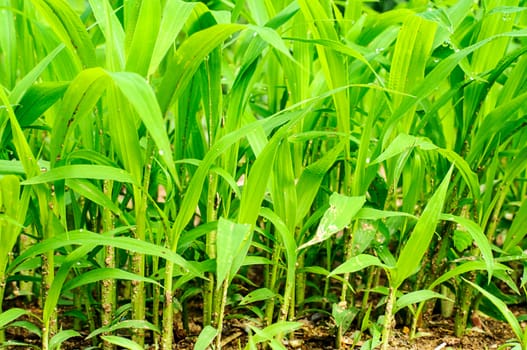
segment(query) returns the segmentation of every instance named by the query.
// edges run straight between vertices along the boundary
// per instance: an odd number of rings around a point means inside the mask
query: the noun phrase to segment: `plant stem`
[[[172,289],[173,281],[173,263],[167,260],[165,268],[165,278],[164,282],[165,294],[165,300],[163,312],[162,331],[161,350],[172,350],[173,328],[173,293]]]
[[[114,279],[102,280],[101,297],[101,306],[102,310],[101,317],[101,323],[103,327],[111,324],[116,304],[116,284]],[[102,210],[103,221],[102,219],[102,231],[105,232],[111,231],[114,227],[113,222],[113,216],[111,212],[108,208],[104,207]],[[105,246],[104,263],[105,267],[110,268],[115,268],[115,249],[111,246]],[[107,197],[111,199],[111,190],[113,185],[112,181],[104,180],[103,185],[103,192]],[[114,349],[114,345],[104,340],[103,347],[106,350]]]
[[[389,287],[389,293],[386,305],[384,322],[382,336],[382,350],[389,350],[389,342],[391,335],[391,331],[394,318],[393,317],[393,310],[395,303],[396,297],[396,293],[397,289],[393,287]]]
[[[221,348],[221,342],[223,326],[224,315],[225,307],[227,300],[227,295],[229,283],[229,278],[227,273],[227,277],[223,283],[223,285],[221,289],[222,293],[222,299],[221,297],[219,312],[217,320],[217,329],[216,346],[216,350],[220,350]]]

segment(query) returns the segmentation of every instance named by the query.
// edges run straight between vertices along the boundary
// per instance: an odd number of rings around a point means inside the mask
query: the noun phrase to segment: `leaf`
[[[189,82],[203,60],[213,49],[217,47],[232,34],[245,28],[245,26],[240,24],[218,24],[200,31],[187,38],[179,48],[176,53],[175,59],[171,61],[167,69],[171,74],[164,75],[158,93],[159,104],[163,112],[166,112],[172,101],[178,98]]]
[[[209,325],[206,325],[200,333],[196,342],[194,346],[194,350],[204,350],[208,349],[209,345],[213,342],[214,338],[218,335],[218,330],[213,327]]]
[[[380,163],[384,161],[416,147],[418,147],[424,150],[434,150],[438,148],[437,146],[421,137],[416,137],[408,134],[400,133],[396,137],[388,146],[381,155],[379,155],[376,159],[369,163],[370,166]]]
[[[407,242],[399,255],[395,269],[392,273],[392,288],[398,288],[404,280],[416,272],[420,265],[423,257],[428,248],[440,216],[446,197],[446,193],[451,180],[453,166],[452,166],[434,194],[430,199]]]
[[[222,243],[217,245],[217,259],[216,257],[217,267],[216,271],[217,277],[217,290],[221,287],[225,279],[231,280],[234,276],[240,266],[234,264],[235,257],[239,255],[241,250],[249,238],[251,233],[251,225],[245,224],[237,224],[226,219],[220,218],[218,224],[217,241]]]
[[[79,164],[75,165],[67,165],[53,168],[37,176],[31,178],[21,183],[24,185],[32,185],[68,179],[87,179],[110,180],[126,183],[131,183],[136,184],[128,172],[122,169],[101,165],[96,165]]]
[[[365,196],[349,197],[334,192],[330,197],[330,206],[324,214],[317,229],[315,236],[309,241],[301,245],[297,250],[300,250],[312,245],[317,244],[324,241],[336,233],[342,230],[349,225],[351,221],[363,206],[366,200]]]
[[[303,323],[299,322],[279,321],[267,327],[262,330],[257,329],[251,326],[250,325],[251,329],[257,333],[254,337],[255,342],[258,343],[262,342],[266,340],[268,341],[274,338],[280,334],[287,334],[292,332],[302,327]]]
[[[239,304],[241,305],[245,305],[259,301],[270,299],[274,298],[277,294],[271,290],[267,288],[260,288],[253,291],[248,294],[241,300]]]
[[[484,260],[487,266],[487,270],[489,281],[489,283],[492,276],[492,272],[494,268],[494,260],[492,252],[492,247],[490,243],[484,233],[482,229],[474,222],[468,219],[458,216],[447,214],[441,214],[441,219],[447,220],[455,222],[464,227],[471,236],[473,241],[474,241],[479,249]]]
[[[99,268],[97,269],[88,271],[84,271],[83,273],[71,280],[64,284],[63,291],[67,291],[87,284],[107,279],[118,280],[140,281],[150,283],[161,286],[158,282],[152,279],[133,273],[119,269],[113,268]]]
[[[11,308],[6,311],[0,313],[0,328],[5,328],[8,324],[12,322],[18,318],[25,315],[30,314],[29,312],[23,309],[19,308]]]
[[[144,347],[133,341],[129,339],[118,336],[108,335],[104,336],[101,336],[101,339],[115,345],[117,345],[123,348],[131,350],[142,350],[145,348]]]
[[[62,343],[67,340],[74,337],[81,337],[80,333],[74,330],[61,330],[50,339],[49,344],[49,348],[53,350],[55,349],[59,349]]]
[[[367,254],[359,254],[359,255],[352,257],[340,265],[329,274],[329,277],[339,274],[352,273],[363,269],[372,266],[376,266],[381,267],[384,269],[389,269],[389,267],[381,262],[377,257]]]
[[[170,0],[165,2],[161,19],[158,36],[154,46],[148,72],[149,75],[153,74],[170,48],[176,40],[178,35],[188,19],[197,3],[190,3],[178,0]],[[178,14],[177,16],[173,16],[174,12]]]
[[[453,241],[454,247],[459,251],[457,252],[462,252],[468,248],[472,243],[472,239],[469,233],[463,230],[455,230],[453,234]]]
[[[93,338],[93,337],[106,332],[111,333],[117,330],[124,329],[141,329],[150,330],[157,333],[160,333],[158,327],[147,321],[143,320],[124,320],[126,321],[118,322],[109,326],[100,327],[89,334],[85,339]]]
[[[400,310],[413,304],[417,304],[431,299],[436,298],[453,301],[444,295],[430,290],[418,290],[405,294],[397,299],[394,311],[394,314]]]
[[[456,276],[472,271],[487,270],[487,264],[482,261],[469,261],[465,262],[446,272],[435,280],[428,288],[431,290],[443,283]],[[494,270],[511,270],[507,266],[500,264],[495,264]]]
[[[172,155],[171,146],[167,133],[165,129],[162,114],[153,91],[143,78],[138,75],[124,72],[118,73],[111,73],[111,77],[128,101],[134,108],[146,127],[158,149],[158,153],[160,157],[164,162],[173,178],[178,184],[179,182]]]
[[[349,309],[340,305],[340,303],[334,303],[332,309],[332,317],[334,318],[336,326],[344,333],[348,330],[351,324],[358,313],[358,309]]]

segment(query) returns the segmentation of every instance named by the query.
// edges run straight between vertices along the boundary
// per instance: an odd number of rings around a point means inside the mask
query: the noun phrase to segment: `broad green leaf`
[[[66,154],[69,153],[72,146],[72,141],[69,136],[75,129],[79,122],[91,115],[96,104],[107,88],[110,79],[106,71],[98,67],[84,70],[77,75],[70,83],[65,93],[57,115],[53,124],[52,136],[50,142],[50,159],[52,166]]]
[[[194,346],[194,350],[204,350],[208,349],[210,345],[218,334],[218,330],[210,325],[206,325],[200,333],[196,342]]]
[[[279,321],[267,327],[262,330],[258,330],[251,326],[251,329],[257,333],[254,337],[254,340],[258,343],[271,340],[279,334],[287,334],[292,332],[302,327],[302,323],[298,322]]]
[[[159,328],[149,322],[142,320],[126,320],[108,326],[100,327],[89,334],[85,339],[88,339],[103,333],[108,332],[110,333],[122,329],[144,329],[153,331],[159,334]]]
[[[51,338],[49,342],[49,348],[53,350],[54,349],[60,349],[61,346],[63,342],[71,338],[77,337],[81,337],[81,335],[79,332],[69,329],[71,330],[62,330],[60,331]]]
[[[287,57],[293,59],[288,49],[283,40],[275,30],[271,28],[267,27],[262,27],[253,25],[249,25],[247,28],[253,31],[257,34],[266,42],[272,46]]]
[[[342,151],[344,144],[342,141],[323,156],[323,157],[307,166],[303,171],[296,186],[298,202],[297,207],[296,222],[297,226],[304,218],[310,209],[325,175],[335,162],[337,158]]]
[[[363,269],[372,266],[382,267],[384,269],[389,269],[389,267],[381,262],[377,257],[367,254],[359,254],[359,255],[352,257],[336,268],[328,275],[331,276],[339,274],[352,273]]]
[[[351,324],[358,313],[358,309],[352,309],[340,306],[340,304],[334,303],[332,309],[332,315],[335,321],[336,326],[344,333],[347,332]]]
[[[28,321],[14,321],[16,322],[12,322],[9,326],[11,327],[15,327],[22,328],[29,332],[34,334],[40,337],[42,336],[42,331],[40,327],[36,324]]]
[[[218,46],[231,35],[238,31],[242,30],[246,26],[239,24],[218,24],[209,28],[200,31],[194,34],[184,41],[175,54],[175,58],[169,65],[167,69],[171,74],[165,75],[161,83],[158,93],[159,104],[164,114],[167,111],[172,101],[178,98],[189,82],[203,60],[212,50]]]
[[[421,216],[418,220],[408,240],[402,249],[397,261],[395,269],[392,273],[392,288],[398,288],[404,280],[416,272],[419,268],[422,259],[428,248],[441,214],[442,209],[446,198],[446,193],[451,180],[453,167],[451,167],[436,191],[430,199]]]
[[[158,149],[158,154],[168,168],[177,184],[179,181],[174,164],[170,143],[164,125],[162,114],[153,91],[143,78],[135,74],[125,73],[110,73],[114,82],[119,88],[128,101],[134,108],[146,127]]]
[[[388,87],[391,89],[402,92],[411,92],[414,86],[420,82],[424,77],[426,64],[430,55],[437,26],[437,24],[416,15],[406,17],[399,32],[396,43],[390,68],[389,82]],[[410,109],[405,120],[402,120],[401,131],[408,132],[414,117],[412,108]],[[396,93],[393,97],[393,105],[396,109],[406,97]]]
[[[102,207],[107,208],[114,212],[117,216],[122,216],[122,212],[116,203],[115,203],[110,199],[96,186],[88,180],[70,178],[66,180],[66,186],[68,187],[80,195],[94,202]]]
[[[105,335],[107,336],[101,336],[101,339],[115,345],[117,345],[123,348],[131,350],[142,350],[145,348],[144,347],[133,341],[129,339],[123,337],[110,335]]]
[[[152,55],[158,34],[161,18],[161,0],[140,1],[140,7],[131,39],[130,45],[126,47],[126,71],[138,73],[142,76],[146,76],[148,72]]]
[[[62,97],[69,84],[66,82],[49,82],[47,83],[43,83],[32,85],[25,93],[21,99],[18,106],[15,111],[21,127],[26,127],[30,125]]]
[[[119,280],[140,281],[155,284],[161,286],[158,282],[152,279],[133,273],[124,270],[113,268],[100,268],[95,270],[85,271],[81,274],[73,279],[64,284],[63,291],[67,291],[87,284],[96,282],[101,281],[106,279],[110,280]]]
[[[397,136],[388,146],[381,155],[379,155],[376,159],[369,163],[369,165],[374,165],[401,154],[402,153],[410,150],[416,147],[418,147],[424,150],[434,150],[438,149],[438,147],[423,138],[405,134],[400,132]]]
[[[95,67],[95,49],[88,33],[84,25],[81,21],[79,16],[72,9],[67,1],[63,0],[34,0],[33,4],[48,22],[54,32],[72,53],[75,55],[79,71],[82,66],[87,67]]]
[[[222,286],[225,279],[231,280],[241,265],[235,263],[235,257],[241,254],[246,255],[242,250],[251,236],[251,225],[245,224],[237,224],[226,219],[220,218],[218,222],[217,238],[217,242],[222,242],[216,246],[217,256],[216,260],[217,264],[216,270],[217,278],[217,290]]]
[[[91,165],[79,164],[77,165],[67,165],[53,168],[37,176],[31,178],[21,183],[24,185],[32,185],[68,179],[88,179],[111,180],[127,183],[135,183],[130,174],[122,169],[101,165]]]
[[[330,237],[348,226],[355,216],[363,206],[366,200],[364,196],[350,197],[342,195],[334,192],[330,197],[330,206],[324,214],[323,218],[321,220],[314,237],[309,241],[301,245],[298,249],[298,251],[312,245],[317,244],[326,240]]]
[[[444,295],[430,290],[418,290],[405,294],[397,299],[395,307],[394,312],[395,313],[404,308],[413,304],[416,304],[435,298],[453,301]]]
[[[494,260],[492,252],[492,247],[490,243],[481,228],[474,222],[468,219],[458,216],[447,214],[443,214],[439,217],[442,219],[455,222],[460,225],[464,227],[471,236],[473,240],[479,249],[484,260],[487,266],[487,272],[489,276],[489,283],[492,276],[492,272],[494,268]]]
[[[106,41],[106,55],[108,68],[113,71],[118,71],[123,70],[125,63],[124,41],[125,34],[122,27],[109,2],[107,1],[89,0],[90,6],[92,10],[93,14],[97,21],[97,24],[105,37]]]
[[[267,288],[260,288],[253,291],[248,294],[240,301],[240,305],[245,305],[256,302],[273,298],[276,296],[276,293]]]
[[[188,19],[197,3],[191,3],[178,0],[170,0],[165,2],[161,19],[158,36],[154,46],[148,72],[149,75],[153,74],[170,48],[176,40],[178,35]],[[178,14],[177,16],[173,16],[174,12]]]
[[[434,288],[443,283],[456,276],[472,271],[487,270],[487,264],[482,261],[467,261],[446,272],[434,281],[429,287],[430,290],[434,289]],[[504,265],[495,263],[494,270],[508,270],[511,269]]]
[[[57,235],[30,247],[17,257],[9,266],[8,271],[12,271],[19,264],[30,257],[71,245],[83,245],[104,246],[109,245],[118,248],[147,255],[156,256],[171,261],[175,264],[186,270],[191,274],[198,276],[202,274],[191,264],[179,255],[164,247],[129,237],[115,237],[110,234],[121,233],[129,230],[129,227],[122,227],[112,232],[101,235],[85,230],[71,231]]]
[[[29,314],[29,312],[23,309],[19,308],[11,308],[6,311],[0,313],[0,328],[5,328],[10,323],[22,316]]]

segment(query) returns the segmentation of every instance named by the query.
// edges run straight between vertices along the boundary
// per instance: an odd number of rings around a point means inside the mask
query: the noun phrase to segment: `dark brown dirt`
[[[463,349],[470,350],[497,349],[515,336],[507,324],[481,315],[479,325],[468,330],[466,335],[460,338],[454,336],[452,319],[443,319],[425,318],[426,327],[419,329],[418,335],[414,340],[409,339],[408,328],[394,330],[390,344],[392,349],[433,350],[444,350]],[[302,319],[298,320],[304,325],[285,343],[287,349],[308,350],[318,350],[335,349],[335,342],[334,327],[331,319],[327,318],[315,322],[310,319]],[[248,320],[233,319],[225,322],[223,336],[223,349],[228,350],[243,349],[247,341]],[[188,333],[183,331],[181,321],[176,321],[175,344],[173,349],[190,350],[201,330],[201,317],[197,316],[190,321]],[[37,336],[30,334],[23,329],[13,327],[6,330],[7,339],[26,342],[39,348],[40,341]],[[369,338],[368,330],[364,333],[362,338],[353,345],[354,330],[350,330],[343,338],[343,349],[360,349],[361,345]],[[66,350],[83,349],[93,346],[89,341],[78,338],[65,342],[61,348]],[[38,315],[41,311],[35,306],[18,302],[9,304],[13,307],[25,307]],[[71,328],[71,322],[66,318],[59,318],[63,329]],[[80,331],[83,336],[87,335],[88,331]],[[23,349],[23,347],[9,347],[13,349]],[[154,346],[147,346],[146,349],[154,349]],[[151,338],[147,338],[147,342],[151,342]]]

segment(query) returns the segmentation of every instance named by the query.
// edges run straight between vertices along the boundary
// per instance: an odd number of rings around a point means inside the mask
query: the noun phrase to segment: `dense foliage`
[[[189,2],[178,0],[0,0],[0,300],[0,343],[15,345],[21,341],[7,338],[5,329],[19,326],[40,337],[42,349],[54,349],[70,337],[90,337],[94,347],[141,349],[150,344],[171,350],[178,318],[187,328],[190,303],[202,305],[203,328],[195,348],[221,348],[222,327],[227,316],[247,319],[248,350],[265,343],[279,350],[286,335],[302,326],[297,319],[316,312],[328,315],[336,328],[336,348],[347,331],[365,350],[381,345],[387,350],[393,325],[407,325],[413,338],[424,313],[441,311],[444,318],[454,315],[457,335],[464,334],[470,314],[480,311],[510,322],[518,349],[527,349],[527,333],[506,305],[520,303],[525,296],[527,204],[526,168],[527,164],[527,13],[524,0],[409,1],[388,5],[360,1],[264,0]],[[13,297],[39,302],[42,314],[11,306]]]

